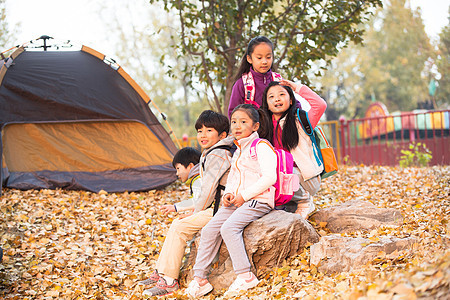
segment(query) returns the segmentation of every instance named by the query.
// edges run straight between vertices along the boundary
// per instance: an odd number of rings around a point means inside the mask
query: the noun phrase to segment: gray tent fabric
[[[177,149],[167,132],[149,108],[147,103],[150,99],[125,72],[122,68],[105,63],[100,53],[84,46],[80,51],[33,51],[22,48],[0,63],[0,95],[1,163],[2,167],[1,180],[3,187],[23,189],[59,188],[95,191],[105,190],[109,192],[142,191],[164,187],[176,180],[176,173],[171,163],[173,157]]]

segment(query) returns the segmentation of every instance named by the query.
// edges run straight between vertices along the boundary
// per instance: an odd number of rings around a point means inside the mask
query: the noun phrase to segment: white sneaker
[[[249,281],[245,280],[238,276],[225,293],[224,296],[228,297],[237,295],[240,291],[247,290],[254,287],[258,285],[259,281],[253,274],[253,278]]]
[[[314,205],[312,197],[311,196],[308,202],[300,203],[298,204],[297,209],[295,213],[298,214],[300,214],[304,219],[308,219],[309,215],[313,213],[315,210],[315,205]]]
[[[195,279],[191,281],[185,291],[185,292],[189,297],[193,298],[197,298],[205,295],[214,289],[213,288],[213,287],[208,281],[205,285],[201,286]]]

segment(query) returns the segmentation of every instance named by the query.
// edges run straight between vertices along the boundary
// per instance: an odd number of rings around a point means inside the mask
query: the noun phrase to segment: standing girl
[[[313,147],[311,139],[304,131],[297,116],[297,109],[295,96],[293,90],[310,104],[311,108],[308,112],[308,116],[312,127],[315,128],[321,117],[325,111],[327,106],[325,101],[308,87],[304,85],[299,85],[287,80],[283,80],[279,82],[274,81],[270,83],[264,92],[262,100],[262,108],[270,117],[272,126],[268,126],[267,134],[266,138],[270,140],[276,149],[283,149],[290,152],[293,156],[295,164],[294,172],[299,175],[301,188],[295,193],[290,203],[297,204],[296,212],[306,219],[315,208],[312,197],[320,188],[320,175],[323,170],[323,164],[319,165],[315,159]]]
[[[235,107],[240,104],[247,103],[251,104],[258,108],[261,106],[263,92],[269,83],[275,80],[282,80],[281,75],[271,71],[273,60],[273,44],[267,37],[259,36],[252,39],[249,43],[246,52],[242,58],[235,80],[230,99],[228,111],[228,116],[231,117],[231,114]]]
[[[216,214],[202,230],[200,242],[194,267],[194,278],[188,286],[186,293],[190,296],[195,298],[206,294],[214,289],[207,279],[208,269],[220,247],[223,238],[229,252],[237,278],[229,288],[226,294],[230,294],[251,288],[257,285],[259,281],[250,270],[251,266],[246,252],[242,234],[245,227],[253,221],[258,219],[271,211],[274,206],[274,189],[273,185],[276,181],[277,177],[276,171],[277,159],[273,148],[268,141],[264,140],[256,144],[257,160],[253,159],[250,153],[250,148],[253,141],[259,137],[257,131],[260,126],[260,116],[256,109],[250,104],[240,104],[234,109],[231,115],[231,132],[234,137],[237,149],[233,155],[230,171],[222,200],[223,205]]]

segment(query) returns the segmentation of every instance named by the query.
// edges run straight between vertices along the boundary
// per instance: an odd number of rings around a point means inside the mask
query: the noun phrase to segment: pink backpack
[[[273,185],[275,188],[275,201],[274,205],[277,206],[282,205],[290,201],[293,196],[294,192],[298,190],[300,186],[299,181],[298,175],[293,174],[293,166],[294,162],[292,154],[282,149],[274,149],[277,156],[277,182]],[[250,147],[250,155],[252,159],[257,159],[256,146],[260,141],[266,141],[270,145],[268,141],[260,138],[256,138],[252,143]]]

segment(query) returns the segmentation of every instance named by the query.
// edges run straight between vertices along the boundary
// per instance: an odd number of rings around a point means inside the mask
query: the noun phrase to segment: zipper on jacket
[[[237,163],[242,153],[242,149],[240,144],[238,143],[236,143],[239,148],[239,155],[235,162],[235,166],[237,170],[239,173],[239,183],[235,191],[235,198],[237,195],[237,193],[239,189],[241,182],[241,175],[242,175]]]

